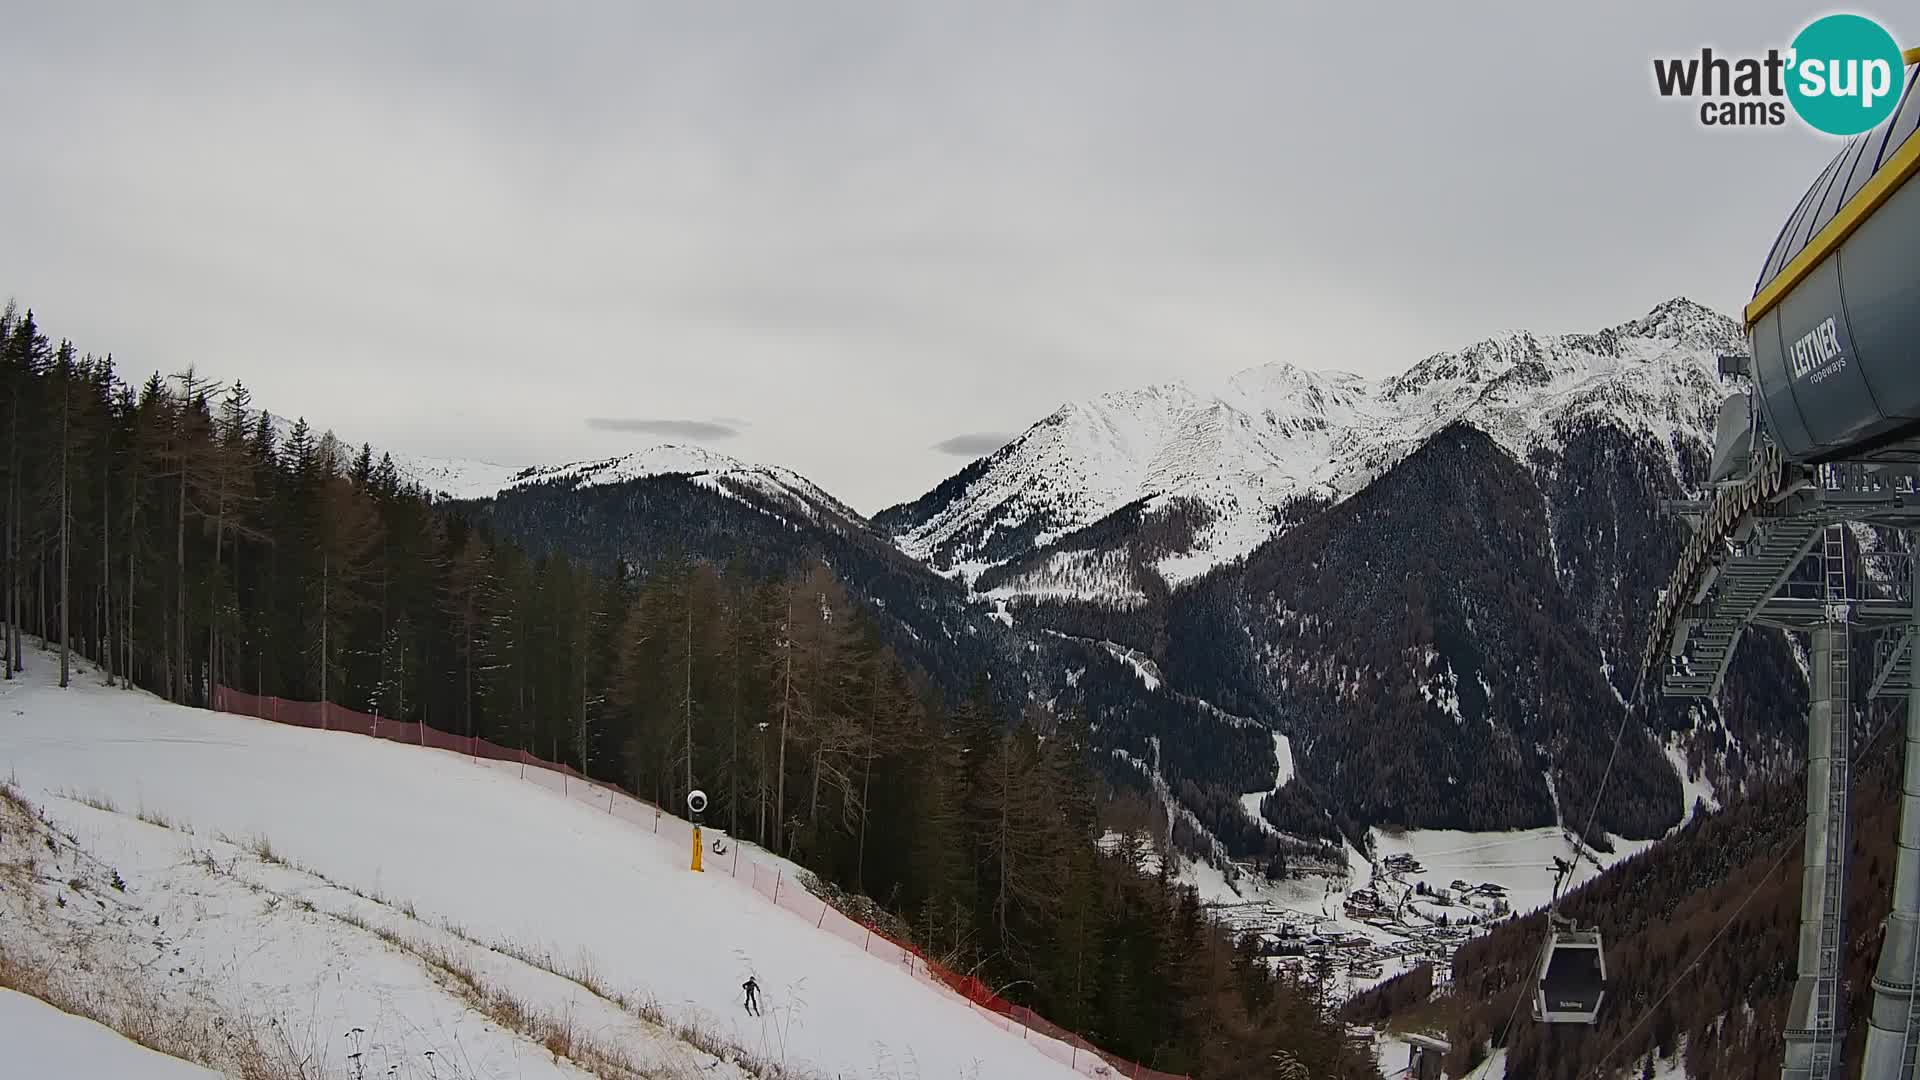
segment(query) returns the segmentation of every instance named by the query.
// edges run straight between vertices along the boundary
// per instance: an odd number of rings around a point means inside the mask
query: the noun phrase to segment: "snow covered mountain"
[[[1522,462],[1538,449],[1552,449],[1582,419],[1596,418],[1673,447],[1675,434],[1705,435],[1715,406],[1714,357],[1743,346],[1734,321],[1680,297],[1635,320],[1589,334],[1504,333],[1459,350],[1431,355],[1397,376],[1372,381],[1349,373],[1308,371],[1283,361],[1243,371],[1219,385],[1163,384],[1065,405],[1001,449],[975,462],[925,496],[875,515],[905,551],[996,596],[1023,595],[1133,602],[1245,555],[1287,525],[1299,506],[1337,502],[1367,486],[1445,427],[1461,421],[1484,431]]]
[[[661,444],[632,453],[601,459],[571,462],[558,465],[509,466],[485,461],[429,457],[395,457],[395,462],[401,473],[442,498],[461,500],[490,498],[508,491],[546,485],[585,488],[612,486],[654,477],[683,476],[709,489],[738,498],[754,496],[818,518],[823,515],[853,521],[862,520],[860,515],[810,481],[789,469],[751,464],[695,445]]]
[[[809,480],[790,469],[754,464],[698,446],[664,443],[622,455],[556,464],[515,465],[480,459],[408,454],[369,446],[373,460],[388,456],[402,479],[416,484],[437,500],[465,502],[491,499],[506,493],[548,488],[579,490],[614,487],[653,478],[679,478],[726,497],[819,523],[834,522],[865,527],[865,518]],[[281,414],[262,412],[283,446],[300,421]],[[350,459],[361,444],[329,430],[345,455]]]

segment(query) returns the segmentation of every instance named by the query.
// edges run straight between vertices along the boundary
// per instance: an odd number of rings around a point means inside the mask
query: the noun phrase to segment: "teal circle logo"
[[[1898,106],[1905,79],[1901,49],[1891,35],[1875,21],[1852,13],[1825,16],[1804,27],[1793,41],[1787,88],[1788,99],[1802,120],[1819,131],[1836,136],[1851,136],[1870,130],[1887,120]]]

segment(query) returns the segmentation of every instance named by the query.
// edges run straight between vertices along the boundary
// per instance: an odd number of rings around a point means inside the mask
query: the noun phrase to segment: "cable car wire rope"
[[[1553,922],[1557,915],[1557,902],[1561,882],[1556,881],[1548,909],[1548,924],[1547,933],[1532,964],[1521,970],[1523,975],[1513,1008],[1501,1029],[1503,1044],[1511,1039],[1514,1021],[1517,1017],[1521,1004],[1532,996],[1530,989],[1534,980],[1532,972],[1538,968],[1540,958],[1547,956],[1551,949]],[[1623,709],[1622,719],[1618,727],[1600,785],[1596,792],[1585,831],[1591,828],[1610,777],[1625,730],[1632,713],[1632,709]],[[1490,1054],[1486,1062],[1468,1076],[1468,1080],[1480,1075],[1490,1066],[1496,1055]],[[1574,855],[1580,855],[1577,846]]]
[[[1748,904],[1804,838],[1806,825],[1803,819],[1789,836],[1767,871],[1723,922],[1721,926],[1694,957],[1674,978],[1660,995],[1644,1010],[1641,1018],[1594,1064],[1594,1075],[1602,1077],[1604,1064],[1626,1044],[1701,961],[1732,925]],[[1875,730],[1861,749],[1856,764],[1863,762],[1876,747],[1880,739],[1894,723],[1891,714]],[[1848,792],[1850,796],[1863,770],[1857,770],[1849,777]]]

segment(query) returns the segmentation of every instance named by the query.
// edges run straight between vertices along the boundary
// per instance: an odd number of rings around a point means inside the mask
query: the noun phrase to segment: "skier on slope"
[[[745,1002],[745,1008],[749,1015],[762,1015],[757,997],[759,986],[755,978],[750,975],[748,980],[742,985],[746,995]]]

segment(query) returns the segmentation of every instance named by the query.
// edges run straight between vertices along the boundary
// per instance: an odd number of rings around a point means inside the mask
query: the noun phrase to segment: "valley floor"
[[[1573,848],[1560,828],[1546,828],[1478,833],[1447,830],[1372,831],[1375,857],[1373,864],[1348,844],[1346,877],[1309,875],[1273,882],[1239,867],[1231,874],[1207,863],[1183,859],[1176,876],[1196,888],[1203,902],[1240,932],[1270,933],[1284,929],[1297,936],[1352,941],[1352,947],[1338,949],[1336,997],[1361,992],[1431,959],[1443,978],[1455,945],[1500,919],[1494,913],[1493,897],[1503,898],[1513,914],[1523,916],[1548,904],[1552,894],[1551,859],[1574,857]],[[1582,851],[1569,890],[1592,878],[1614,863],[1643,851],[1656,843],[1609,837],[1613,852]],[[1360,888],[1374,891],[1385,908],[1365,917],[1346,908],[1348,896]],[[1280,961],[1305,966],[1304,957]],[[1454,888],[1464,882],[1470,892]]]

